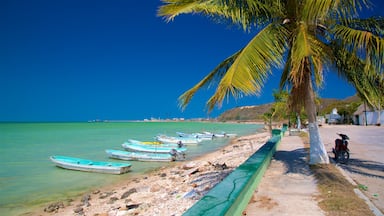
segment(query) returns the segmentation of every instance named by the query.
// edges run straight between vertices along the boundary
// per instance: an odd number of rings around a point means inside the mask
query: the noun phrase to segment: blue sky
[[[0,121],[86,121],[92,119],[110,119],[139,120],[152,117],[161,118],[183,117],[185,118],[208,117],[205,102],[212,95],[213,89],[199,91],[184,112],[179,109],[177,98],[183,93],[199,81],[224,59],[248,43],[255,33],[245,33],[237,27],[214,23],[206,17],[188,14],[177,17],[173,22],[167,23],[161,18],[156,16],[156,12],[161,2],[153,0],[147,1],[138,1],[116,0],[111,1],[91,0],[58,0],[54,1],[42,0],[6,0],[0,2],[0,26],[2,30],[0,37]],[[272,89],[278,89],[279,73],[270,76],[260,96],[253,96],[225,101],[220,109],[213,110],[209,115],[214,118],[226,110],[237,106],[254,105],[273,102]],[[320,93],[320,97],[333,98],[344,98],[355,94],[354,89],[344,82],[341,83],[333,73],[325,73],[326,82]],[[371,15],[380,15],[374,10]]]

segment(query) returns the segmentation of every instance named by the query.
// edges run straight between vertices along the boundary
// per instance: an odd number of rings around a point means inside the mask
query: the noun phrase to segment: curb
[[[354,189],[355,194],[365,201],[367,205],[368,205],[372,212],[375,216],[384,216],[384,215],[369,199],[366,195],[357,188]],[[358,186],[358,184],[346,173],[344,169],[343,169],[335,163],[335,166],[341,173],[346,179],[349,182],[354,186]],[[333,161],[334,163],[334,160]]]

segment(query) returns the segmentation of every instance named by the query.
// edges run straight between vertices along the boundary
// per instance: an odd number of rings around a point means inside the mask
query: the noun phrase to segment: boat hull
[[[170,154],[149,153],[143,152],[132,152],[116,150],[108,149],[106,152],[110,158],[118,159],[123,160],[143,161],[147,161],[166,162],[176,161],[176,155],[175,157]]]
[[[130,170],[131,166],[131,164],[127,163],[119,163],[99,161],[94,161],[85,159],[63,156],[51,156],[50,159],[56,166],[62,168],[66,169],[73,170],[88,172],[92,172],[112,174],[121,174],[126,173]]]
[[[132,139],[128,139],[128,142],[126,143],[137,144],[150,146],[157,147],[167,147],[176,148],[183,147],[179,145],[181,144],[171,143],[166,143],[159,141],[141,141]]]
[[[159,135],[155,137],[157,140],[166,143],[173,143],[187,145],[195,145],[199,144],[202,140],[199,138],[194,138],[176,137],[161,135]]]
[[[155,146],[136,144],[134,144],[126,142],[122,144],[122,146],[123,148],[128,151],[146,152],[157,153],[165,153],[169,154],[171,152],[175,150],[179,152],[185,152],[187,149],[183,147],[179,148],[169,147]]]

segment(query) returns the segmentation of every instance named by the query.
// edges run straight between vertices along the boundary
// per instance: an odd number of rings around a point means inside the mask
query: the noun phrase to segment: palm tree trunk
[[[305,110],[308,116],[308,120],[309,124],[308,124],[310,143],[310,157],[309,164],[328,164],[329,162],[329,158],[327,152],[323,143],[321,140],[318,126],[316,116],[316,108],[314,92],[313,91],[311,77],[308,75],[306,78],[308,82],[306,94],[305,99]]]

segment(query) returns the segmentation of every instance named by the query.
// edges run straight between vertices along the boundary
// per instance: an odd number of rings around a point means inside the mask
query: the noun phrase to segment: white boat
[[[213,138],[213,134],[209,135],[211,134],[197,133],[191,133],[175,132],[177,133],[179,137],[188,138],[197,138],[203,140],[212,140]]]
[[[210,136],[211,136],[215,138],[231,137],[235,137],[238,135],[233,133],[228,133],[224,132],[214,133],[205,131],[202,133]]]
[[[184,147],[168,147],[149,145],[137,144],[126,142],[122,144],[122,146],[125,150],[130,151],[146,152],[159,153],[169,153],[175,150],[179,152],[184,152],[188,149]]]
[[[163,135],[157,135],[156,138],[156,140],[166,143],[175,143],[179,144],[188,145],[194,144],[194,145],[198,144],[203,140],[200,138],[194,138],[182,137],[178,137]]]
[[[56,166],[66,169],[82,171],[91,172],[105,173],[112,174],[121,174],[125,173],[129,171],[131,167],[131,164],[127,163],[121,163],[101,161],[96,161],[85,159],[71,157],[56,155],[49,157],[51,161],[56,164]]]
[[[148,161],[168,162],[172,161],[181,160],[185,159],[185,155],[186,154],[177,152],[178,151],[171,152],[168,154],[160,153],[140,152],[134,152],[117,150],[107,149],[106,152],[110,158],[118,159],[123,160],[127,160]]]

